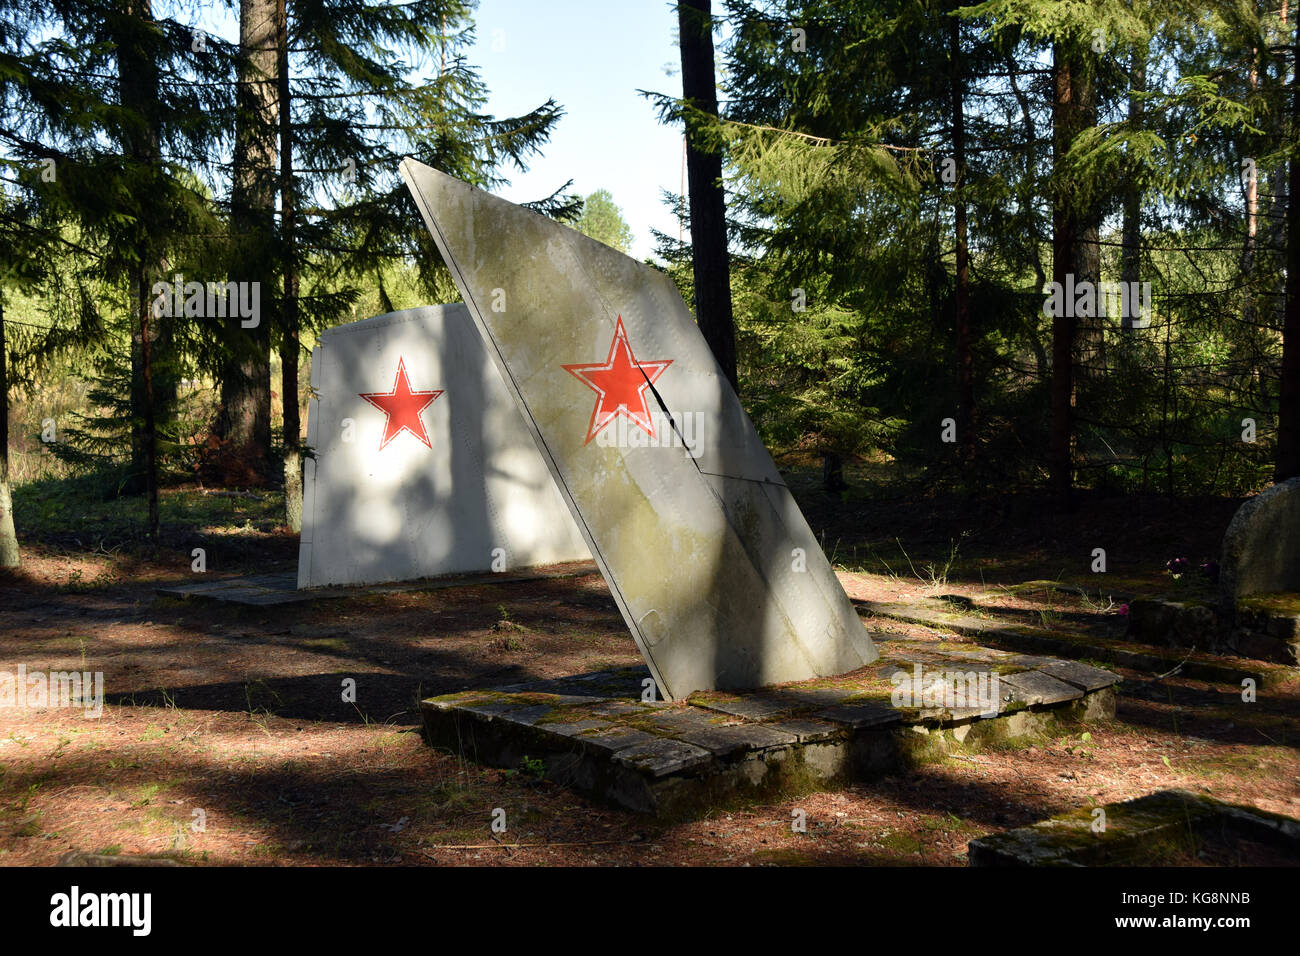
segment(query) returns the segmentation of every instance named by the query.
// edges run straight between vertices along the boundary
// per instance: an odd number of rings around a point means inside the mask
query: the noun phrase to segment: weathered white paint
[[[306,461],[298,587],[393,582],[451,573],[493,570],[494,549],[504,549],[506,569],[590,558],[590,554],[553,481],[464,304],[394,312],[326,330],[313,354],[311,381],[315,394],[308,412],[308,441],[316,456]],[[400,359],[412,391],[443,390],[419,415],[430,446],[406,430],[383,444],[387,415],[360,395],[393,391]],[[352,419],[352,441],[345,441],[345,419]]]

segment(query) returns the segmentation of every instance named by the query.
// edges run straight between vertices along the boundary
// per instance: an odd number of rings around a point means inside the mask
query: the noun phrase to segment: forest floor
[[[229,497],[181,487],[164,493],[162,548],[139,544],[137,503],[62,501],[46,487],[15,496],[25,565],[0,578],[0,669],[103,671],[107,702],[98,720],[71,709],[0,708],[0,865],[51,864],[70,851],[166,856],[195,864],[726,865],[796,864],[965,865],[967,841],[1082,806],[1114,802],[1175,786],[1300,817],[1300,679],[1269,688],[1247,706],[1237,688],[1174,677],[1149,685],[1150,675],[1123,670],[1117,718],[1056,737],[1021,739],[999,749],[959,754],[875,782],[766,803],[739,804],[692,822],[669,824],[599,805],[526,772],[482,768],[422,743],[416,701],[435,694],[639,663],[640,657],[599,574],[380,595],[271,607],[246,607],[159,597],[157,585],[192,580],[192,547],[206,548],[208,575],[290,570],[296,560],[297,538],[276,525],[276,496]],[[815,490],[812,473],[796,472],[790,481],[852,598],[894,602],[947,594],[994,596],[992,614],[1114,634],[1123,627],[1120,605],[1130,597],[1195,586],[1164,571],[1171,557],[1211,558],[1238,501],[1089,498],[1069,518],[1056,518],[1045,500],[1025,495],[978,501],[862,489],[834,498]],[[1042,578],[1080,585],[1087,593],[1008,590],[1005,586]],[[495,808],[506,809],[508,833],[495,839],[489,823]],[[918,627],[874,617],[867,627],[905,633]],[[1237,863],[1221,848],[1187,864]],[[340,702],[347,677],[357,681],[356,704]],[[1107,573],[1092,572],[1096,547],[1106,550]],[[807,814],[807,833],[791,832],[796,808]]]

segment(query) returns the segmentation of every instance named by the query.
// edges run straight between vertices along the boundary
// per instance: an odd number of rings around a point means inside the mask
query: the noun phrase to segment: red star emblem
[[[400,357],[393,391],[386,393],[360,393],[360,397],[384,412],[387,416],[384,434],[380,446],[380,451],[404,430],[408,432],[431,448],[431,443],[420,413],[442,394],[444,390],[415,391],[411,389],[403,359]]]
[[[561,366],[596,392],[598,397],[592,414],[584,444],[588,443],[606,426],[622,414],[645,431],[652,438],[656,437],[647,404],[646,391],[672,362],[672,360],[638,361],[633,354],[623,323],[619,314],[614,337],[605,363],[573,364]]]

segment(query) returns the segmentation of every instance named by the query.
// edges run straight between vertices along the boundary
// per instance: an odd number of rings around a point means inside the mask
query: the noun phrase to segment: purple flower
[[[1123,616],[1129,616],[1129,605],[1126,603],[1124,603],[1119,606],[1118,613]]]

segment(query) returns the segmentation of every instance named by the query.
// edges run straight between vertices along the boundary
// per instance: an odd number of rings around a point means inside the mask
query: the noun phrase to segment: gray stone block
[[[574,721],[563,722],[559,721],[550,721],[534,725],[544,728],[546,731],[568,737],[577,737],[593,731],[602,730],[611,726],[607,721],[596,719],[581,719]]]
[[[1292,478],[1269,488],[1241,505],[1225,533],[1220,563],[1220,590],[1224,604],[1231,608],[1239,598],[1257,594],[1300,591],[1300,563],[1297,559],[1297,551],[1300,546],[1300,478]]]
[[[501,719],[527,726],[533,726],[541,719],[554,713],[554,709],[551,705],[539,704],[521,707],[501,713]]]
[[[959,722],[977,719],[989,719],[997,717],[1003,708],[1003,701],[991,700],[984,706],[959,706],[945,709],[944,715],[947,719]]]
[[[482,716],[491,717],[501,716],[513,710],[520,709],[521,701],[506,699],[500,700],[473,701],[458,704],[453,708],[460,711]]]
[[[902,714],[899,710],[883,704],[865,703],[861,704],[843,704],[818,711],[814,716],[855,729],[881,728],[902,722]]]
[[[1238,628],[1233,631],[1226,641],[1228,650],[1240,656],[1257,660],[1273,661],[1294,666],[1300,661],[1300,646],[1296,642],[1286,641],[1259,631]]]
[[[789,719],[774,722],[767,725],[773,729],[793,736],[801,743],[817,742],[845,734],[845,728],[832,722],[808,719]]]
[[[726,756],[745,750],[759,750],[779,746],[786,746],[797,742],[794,735],[774,730],[765,725],[749,723],[726,724],[716,723],[707,716],[707,712],[692,708],[685,711],[655,715],[654,720],[655,725],[663,728],[674,738],[706,749],[718,756]]]
[[[1057,661],[1039,666],[1038,671],[1089,692],[1119,683],[1120,678],[1110,671],[1074,661]]]
[[[1023,668],[1027,670],[1041,669],[1042,666],[1058,660],[1054,657],[1016,653],[1009,655],[998,664],[1011,668]]]
[[[1204,604],[1171,601],[1160,598],[1132,600],[1129,605],[1129,634],[1131,639],[1172,646],[1209,649],[1215,646],[1219,631],[1219,620],[1215,609]]]
[[[668,738],[653,738],[648,742],[628,747],[614,754],[613,762],[655,778],[683,772],[707,763],[713,758],[708,750],[682,741]]]
[[[857,691],[855,687],[835,687],[831,688],[787,688],[772,692],[772,698],[788,702],[796,709],[833,706],[841,703],[848,697],[853,696]]]
[[[1266,842],[1300,860],[1300,821],[1247,806],[1227,804],[1210,797],[1181,790],[1168,790],[1105,806],[1105,830],[1094,830],[1094,807],[1086,807],[1023,827],[978,838],[968,845],[971,866],[1046,866],[1149,865],[1152,844],[1184,843],[1189,854],[1194,848],[1193,834],[1205,833],[1211,827]]]
[[[583,733],[576,739],[585,746],[613,754],[631,748],[645,748],[662,739],[638,729],[614,725],[594,732]]]
[[[1009,689],[1014,700],[1030,705],[1051,704],[1077,699],[1083,696],[1083,691],[1079,688],[1040,671],[1027,671],[1015,674],[1000,676],[1000,682],[1004,695]]]
[[[691,701],[697,706],[722,713],[753,720],[765,720],[791,713],[797,706],[792,700],[758,695],[740,698],[734,701],[711,701],[707,700]]]
[[[1268,629],[1268,634],[1290,643],[1300,638],[1300,615],[1280,613],[1272,614],[1269,620]]]

